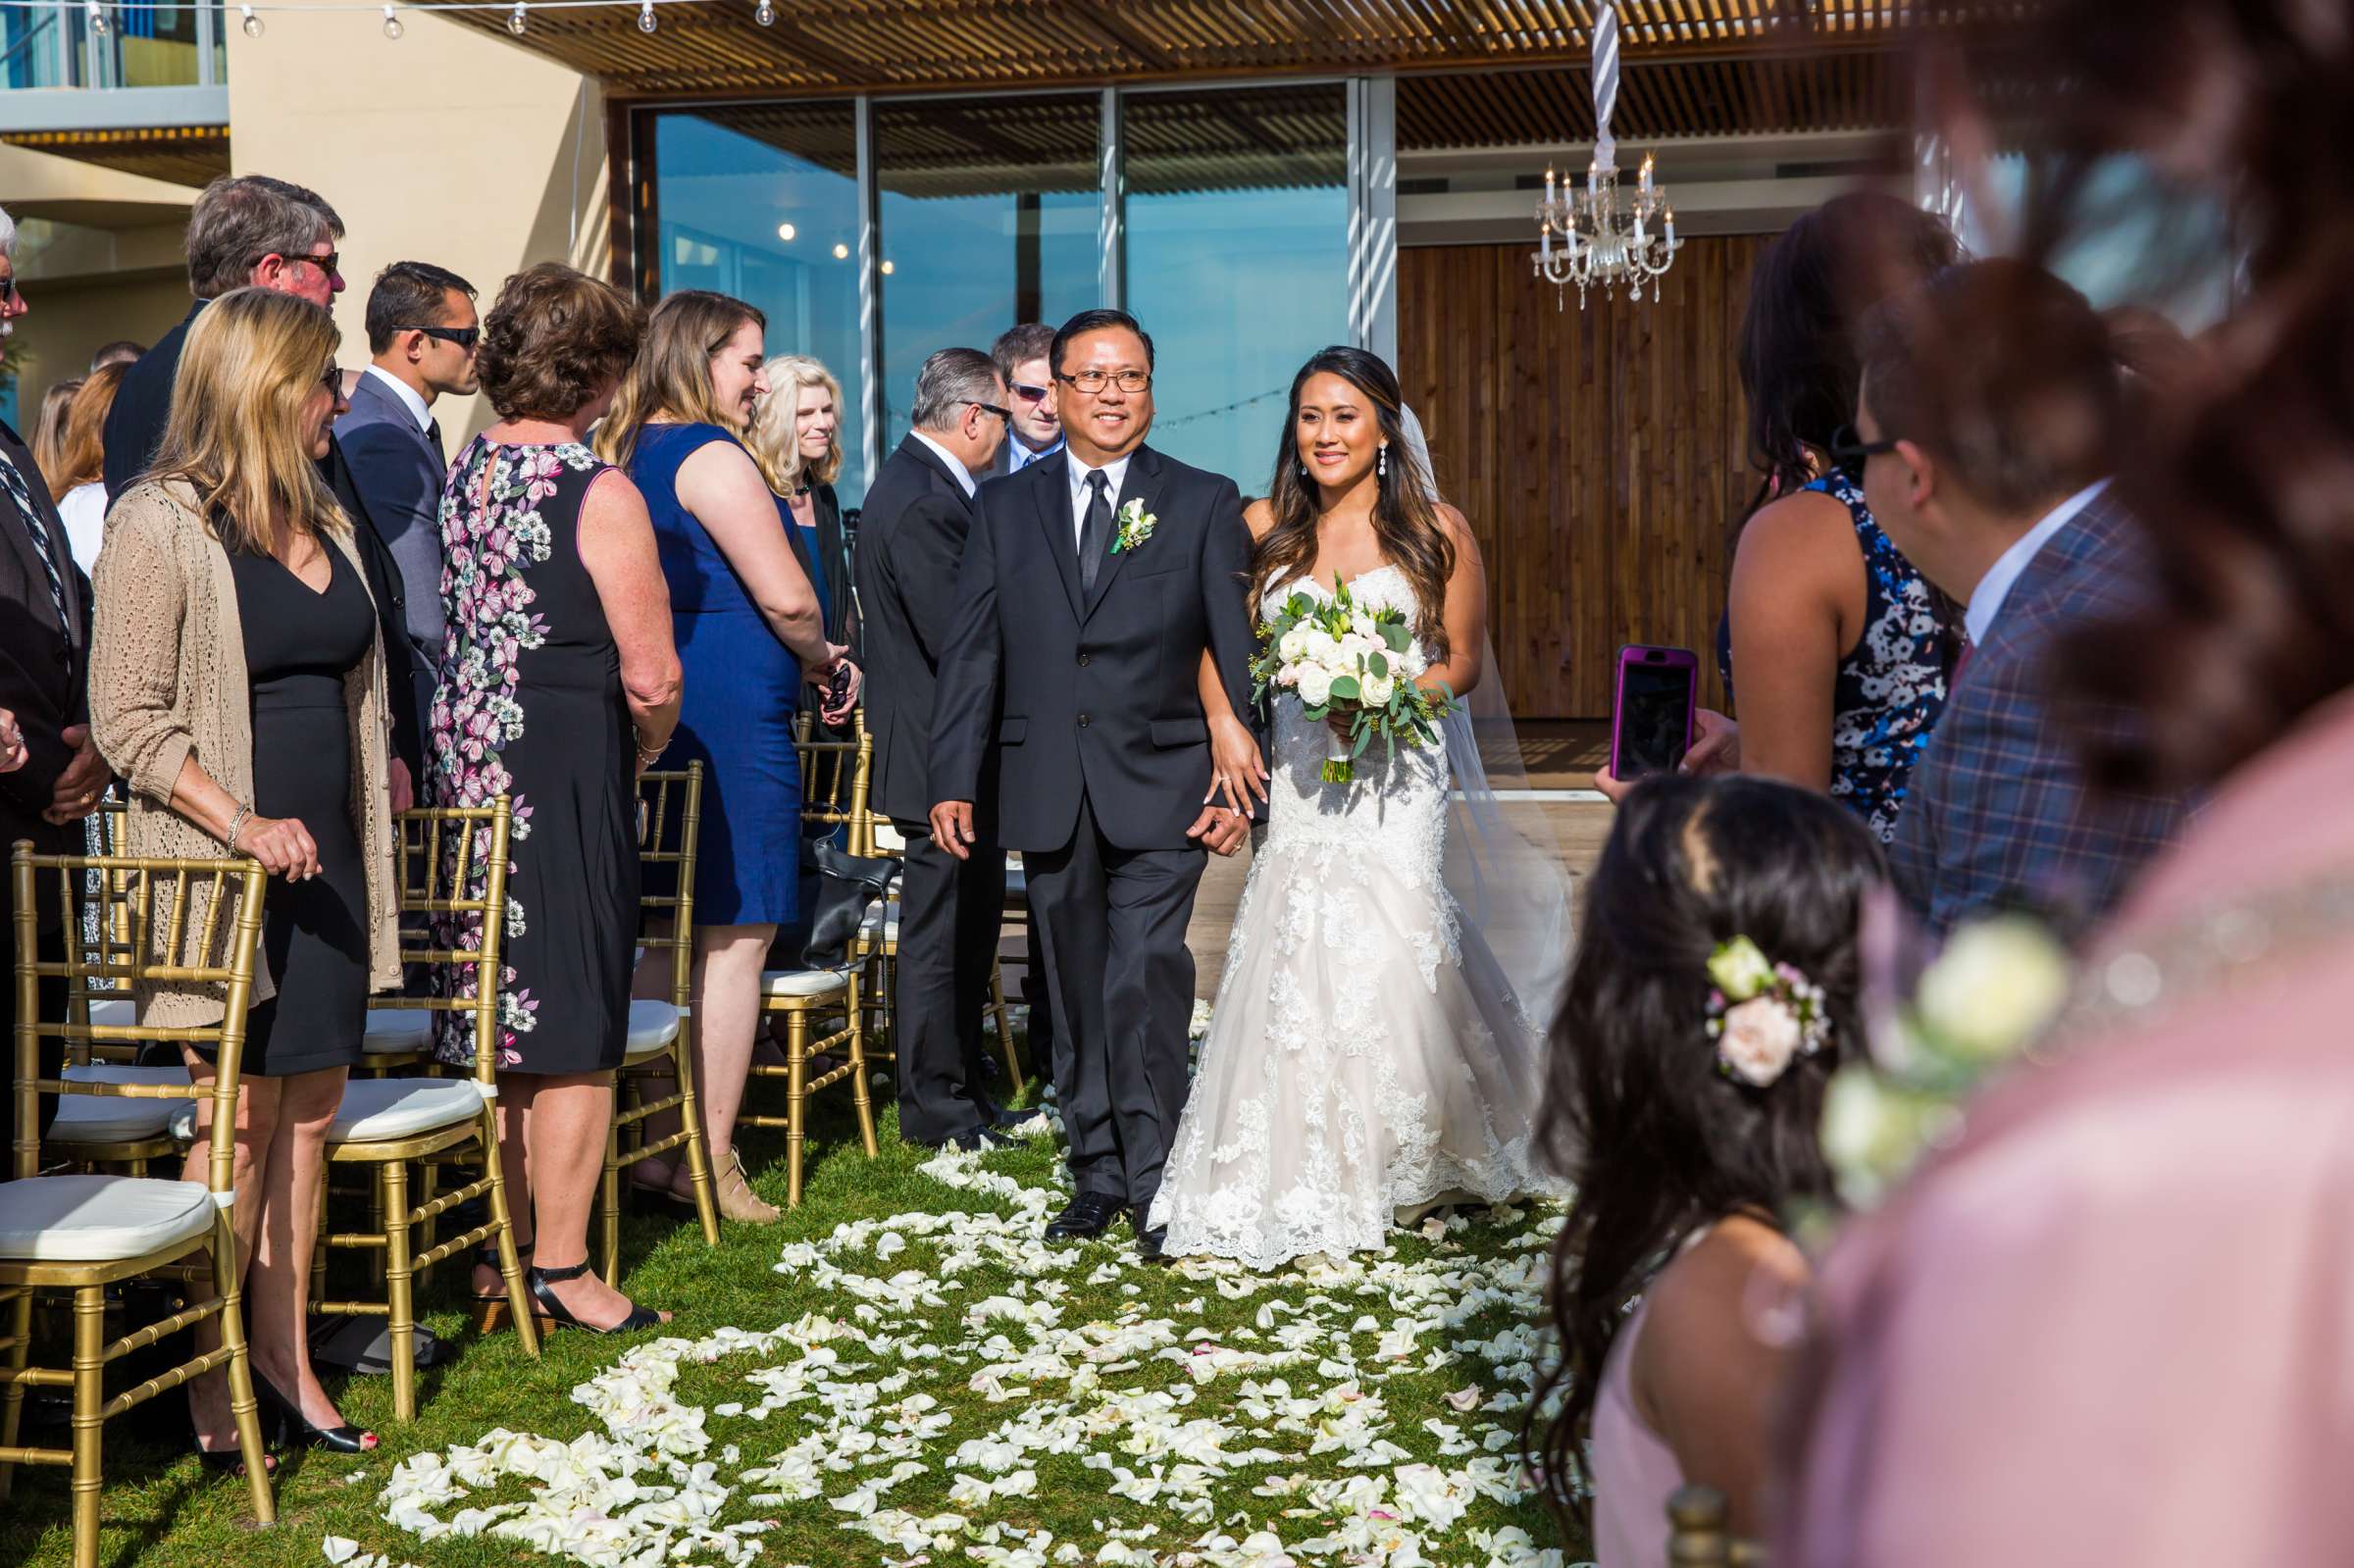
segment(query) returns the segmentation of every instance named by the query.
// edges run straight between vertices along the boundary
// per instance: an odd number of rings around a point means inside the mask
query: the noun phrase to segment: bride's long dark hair
[[[1298,453],[1298,420],[1303,388],[1315,375],[1332,374],[1352,383],[1373,407],[1383,437],[1391,444],[1372,511],[1373,529],[1387,562],[1397,567],[1411,583],[1419,611],[1417,633],[1441,662],[1451,655],[1443,619],[1447,585],[1456,566],[1457,549],[1433,498],[1418,478],[1404,427],[1402,393],[1395,372],[1378,356],[1351,346],[1332,346],[1317,353],[1301,368],[1293,381],[1268,493],[1274,524],[1256,545],[1252,562],[1249,602],[1254,622],[1259,617],[1261,599],[1269,585],[1305,567],[1317,556],[1318,487],[1305,477]]]
[[[1546,1087],[1536,1130],[1540,1157],[1578,1189],[1552,1255],[1548,1297],[1563,1352],[1541,1376],[1523,1433],[1550,1506],[1562,1517],[1580,1510],[1573,1483],[1606,1362],[1631,1303],[1680,1239],[1699,1227],[1744,1212],[1776,1225],[1794,1200],[1832,1200],[1832,1181],[1817,1136],[1827,1079],[1861,1040],[1859,929],[1865,893],[1884,877],[1878,846],[1853,814],[1821,793],[1761,779],[1662,776],[1643,782],[1623,803],[1587,888],[1577,954],[1545,1065]],[[1822,989],[1833,1032],[1825,1049],[1796,1059],[1773,1085],[1757,1088],[1719,1073],[1706,1027],[1712,983],[1706,967],[1716,943],[1746,935],[1771,961],[1795,965]],[[1562,1401],[1548,1423],[1541,1416],[1557,1391]]]

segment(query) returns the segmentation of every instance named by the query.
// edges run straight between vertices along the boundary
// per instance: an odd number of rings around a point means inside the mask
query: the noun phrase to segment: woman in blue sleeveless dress
[[[636,365],[597,439],[600,452],[626,466],[649,506],[667,583],[688,694],[664,767],[702,762],[705,772],[696,878],[691,1049],[723,1215],[763,1224],[779,1212],[753,1194],[732,1144],[759,1018],[761,972],[778,925],[793,922],[797,908],[800,779],[793,732],[802,684],[850,670],[848,692],[829,720],[845,716],[856,699],[856,670],[824,634],[824,610],[789,514],[739,438],[766,382],[762,372],[764,317],[744,302],[703,291],[681,291],[655,307]],[[632,1181],[686,1195],[689,1173],[648,1162]]]

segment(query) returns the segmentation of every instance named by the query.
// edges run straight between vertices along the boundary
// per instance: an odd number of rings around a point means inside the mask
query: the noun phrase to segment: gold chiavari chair
[[[869,1058],[896,1057],[895,1010],[896,975],[899,936],[898,873],[895,872],[893,892],[870,911],[854,940],[854,951],[867,959],[870,979],[866,993],[875,1033],[889,1038],[889,1050],[877,1050],[870,1036]],[[1009,1011],[1004,994],[1001,966],[993,954],[988,1012],[993,1015],[1007,1073],[1010,1093],[1017,1098],[1024,1092],[1025,1082],[1009,1027]],[[906,843],[892,823],[876,818],[872,824],[872,854],[903,862]],[[1010,888],[1019,867],[1008,867],[1009,903],[1019,898]]]
[[[647,772],[638,782],[643,820],[640,854],[648,890],[641,895],[640,950],[668,954],[671,1000],[632,999],[625,1060],[617,1076],[615,1110],[600,1188],[603,1277],[610,1286],[618,1283],[623,1167],[685,1145],[697,1216],[707,1244],[717,1246],[719,1234],[709,1156],[697,1104],[686,1025],[691,1013],[693,896],[703,768],[698,760],[683,771]],[[642,1131],[648,1118],[674,1112],[682,1124],[677,1132],[648,1140]]]
[[[232,1227],[235,1105],[246,1012],[255,979],[266,877],[256,862],[35,855],[21,841],[14,853],[19,1021],[13,1051],[18,1119],[13,1180],[0,1184],[0,1300],[11,1308],[0,1385],[0,1498],[7,1497],[18,1463],[71,1467],[74,1568],[93,1568],[98,1563],[103,1423],[223,1366],[255,1517],[266,1525],[276,1518],[240,1308],[240,1271]],[[35,1096],[171,1099],[174,1086],[39,1079],[37,1041],[45,1036],[78,1043],[211,1042],[216,1051],[207,1183],[97,1174],[41,1175]],[[76,1021],[75,1005],[57,1020],[39,1016],[40,981],[60,977],[78,989],[97,980],[224,987],[224,1019],[206,1028],[155,1028]],[[216,1294],[110,1341],[105,1327],[108,1287],[201,1258]],[[108,1364],[217,1316],[221,1345],[108,1398],[104,1381]],[[39,961],[34,894],[40,877],[56,875],[66,909],[91,898],[105,938],[93,946],[71,920],[64,963]],[[33,1297],[43,1290],[72,1294],[73,1347],[71,1371],[29,1366]],[[70,1450],[19,1444],[22,1405],[27,1387],[70,1388],[73,1398]],[[193,927],[202,954],[222,953],[219,964],[182,965],[183,937]],[[236,914],[223,918],[233,892]]]
[[[447,968],[453,994],[390,999],[392,1009],[464,1016],[474,1035],[472,1077],[351,1078],[327,1137],[328,1166],[364,1169],[373,1178],[372,1231],[322,1234],[318,1253],[321,1284],[329,1249],[360,1249],[383,1255],[383,1300],[333,1300],[316,1288],[312,1311],[329,1316],[385,1316],[391,1354],[395,1420],[410,1422],[416,1413],[415,1280],[434,1265],[492,1240],[519,1340],[528,1354],[537,1355],[537,1335],[508,1212],[497,1138],[496,1065],[501,1038],[500,985],[511,820],[509,798],[501,794],[490,806],[416,808],[395,818],[400,911],[441,921],[479,917],[479,944],[407,945],[403,964]],[[420,1198],[411,1195],[409,1167],[464,1163],[475,1179]],[[488,1210],[486,1222],[444,1239],[432,1230],[441,1215],[480,1196]],[[404,940],[430,936],[410,923]],[[429,1228],[423,1250],[416,1246],[420,1227]]]
[[[785,1117],[746,1111],[738,1118],[742,1125],[786,1129],[788,1147],[788,1206],[798,1206],[802,1190],[807,1097],[841,1081],[848,1081],[866,1155],[873,1159],[878,1151],[868,1086],[864,1023],[860,1000],[864,957],[851,951],[841,969],[766,970],[762,978],[762,1012],[784,1016],[788,1025],[785,1065],[751,1064],[752,1077],[786,1079],[789,1103]],[[871,855],[872,824],[868,799],[873,745],[860,714],[853,722],[850,738],[840,740],[815,738],[809,715],[803,714],[795,735],[802,782],[802,823],[844,829],[850,854]],[[809,1057],[843,1049],[844,1061],[814,1077],[809,1071]],[[817,1020],[840,1013],[841,1027],[819,1037],[812,1037]]]
[[[1760,1544],[1734,1537],[1729,1530],[1729,1505],[1723,1493],[1708,1486],[1690,1485],[1676,1490],[1665,1505],[1669,1528],[1666,1558],[1669,1568],[1764,1568],[1767,1558]]]

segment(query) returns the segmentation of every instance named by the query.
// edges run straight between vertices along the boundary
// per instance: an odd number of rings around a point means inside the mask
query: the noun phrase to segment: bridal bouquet
[[[1354,602],[1345,583],[1329,598],[1298,590],[1266,614],[1261,629],[1263,648],[1251,667],[1254,699],[1265,703],[1278,690],[1297,695],[1308,720],[1327,723],[1333,730],[1332,745],[1319,775],[1324,783],[1347,784],[1355,779],[1355,762],[1378,736],[1393,755],[1399,743],[1420,748],[1437,740],[1437,723],[1456,706],[1451,692],[1432,693],[1417,683],[1427,664],[1401,611]]]

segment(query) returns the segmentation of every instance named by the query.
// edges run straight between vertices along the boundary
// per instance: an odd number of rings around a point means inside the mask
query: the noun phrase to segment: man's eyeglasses
[[[1010,411],[1002,407],[985,402],[975,402],[972,406],[988,413],[998,416],[1009,426],[1012,416]]]
[[[407,330],[415,330],[435,339],[453,344],[467,350],[475,349],[482,331],[480,325],[466,328],[427,327],[423,326],[401,329]]]
[[[1831,457],[1844,468],[1860,468],[1868,457],[1891,453],[1896,449],[1899,438],[1889,437],[1874,441],[1864,441],[1855,426],[1845,425],[1834,431],[1829,448]]]
[[[1109,384],[1116,383],[1122,392],[1131,394],[1145,392],[1151,385],[1151,376],[1148,371],[1122,370],[1115,374],[1090,368],[1074,375],[1057,375],[1059,379],[1087,396],[1099,394]]]
[[[1034,403],[1042,402],[1049,395],[1050,387],[1018,382],[1011,382],[1008,389],[1016,396],[1025,402]]]
[[[269,252],[255,258],[253,266],[275,254],[285,264],[306,263],[318,268],[324,276],[339,277],[339,252],[332,251],[324,255],[296,254]]]

